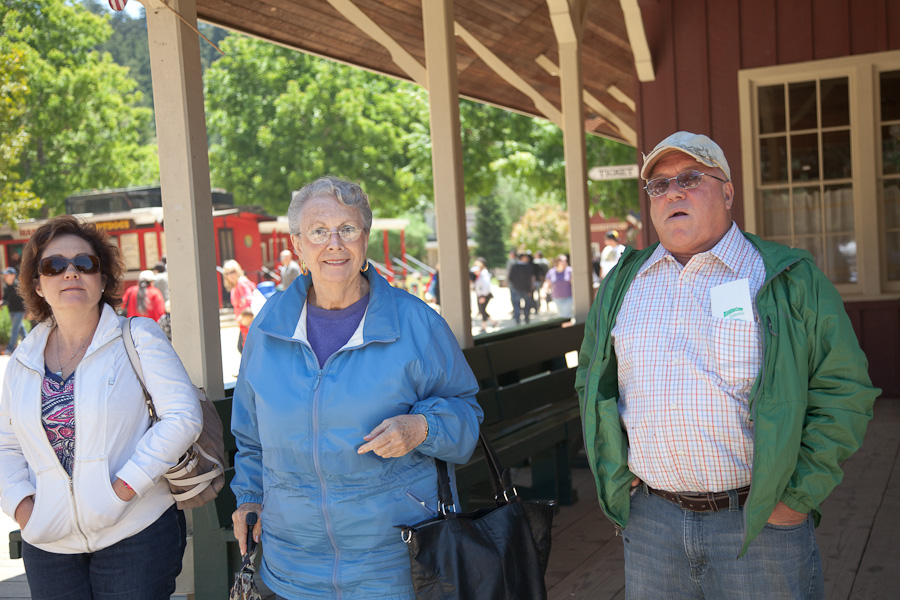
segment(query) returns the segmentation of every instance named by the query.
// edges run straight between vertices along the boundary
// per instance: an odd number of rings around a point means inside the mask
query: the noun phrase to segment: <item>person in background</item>
[[[280,281],[279,289],[283,290],[288,288],[294,280],[301,273],[299,265],[293,258],[291,250],[285,250],[280,253],[280,262],[279,267]]]
[[[516,325],[520,324],[521,316],[524,313],[524,320],[527,325],[530,321],[530,316],[532,301],[532,292],[534,284],[534,270],[529,256],[524,252],[519,255],[519,260],[508,269],[508,282],[513,310],[513,315]]]
[[[493,297],[492,290],[491,274],[485,265],[485,259],[479,258],[474,261],[473,270],[475,277],[473,284],[479,313],[481,317],[481,332],[487,332],[487,323],[490,322],[493,327],[497,327],[497,322],[491,318],[487,311],[488,304]]]
[[[232,427],[237,447],[232,488],[239,506],[233,515],[234,533],[245,551],[247,513],[261,515],[252,535],[265,547],[260,571],[263,581],[280,597],[414,600],[408,550],[395,525],[415,523],[437,514],[438,495],[435,458],[448,462],[450,469],[469,460],[478,439],[482,411],[475,398],[479,387],[448,325],[430,306],[405,291],[388,285],[365,258],[373,215],[366,195],[357,184],[329,177],[317,180],[294,194],[288,212],[291,239],[302,266],[302,275],[287,290],[270,298],[254,321],[247,340],[234,393]],[[273,377],[272,365],[279,365],[278,377]]]
[[[619,234],[614,230],[607,232],[604,240],[605,246],[601,252],[600,259],[600,275],[601,279],[606,277],[609,272],[617,263],[625,248],[619,241]]]
[[[158,323],[163,331],[166,335],[167,338],[171,343],[172,339],[171,316],[170,305],[170,301],[167,300],[165,303],[165,314],[159,318]]]
[[[131,331],[142,365],[146,385],[153,397],[159,421],[152,425],[140,383],[132,368],[122,338],[122,319],[116,315],[124,268],[117,245],[104,232],[67,214],[50,219],[33,233],[23,252],[20,291],[29,313],[39,321],[7,365],[0,398],[0,508],[21,527],[24,564],[32,600],[105,598],[165,600],[174,592],[186,544],[184,514],[176,508],[164,475],[200,435],[203,420],[196,390],[176,353],[155,322],[140,317],[133,321]]]
[[[256,285],[245,276],[243,270],[238,262],[232,259],[225,262],[223,266],[223,277],[226,290],[230,292],[230,301],[232,305],[234,315],[240,327],[238,339],[238,350],[242,353],[250,324],[254,316],[251,308],[254,292]]]
[[[164,262],[158,262],[153,269],[155,276],[154,285],[160,292],[163,298],[164,302],[168,302],[169,298],[169,286],[168,275],[166,265]]]
[[[431,276],[431,278],[426,290],[425,297],[426,301],[431,302],[440,306],[440,292],[439,269],[439,263],[435,265],[435,269]]]
[[[573,313],[572,286],[572,269],[568,264],[567,255],[561,254],[556,259],[554,267],[549,270],[546,277],[544,286],[548,296],[552,296],[558,312],[561,317],[572,319]]]
[[[864,356],[839,294],[810,254],[740,231],[730,216],[735,190],[722,148],[706,136],[680,131],[660,142],[644,160],[641,173],[650,202],[650,217],[661,241],[639,252],[629,248],[603,282],[588,317],[576,375],[586,449],[602,509],[623,537],[626,598],[824,599],[824,578],[814,531],[823,502],[842,478],[841,465],[861,444],[879,390],[871,385]]]
[[[535,290],[534,295],[535,313],[540,312],[542,291],[544,288],[544,283],[547,273],[550,268],[550,263],[543,255],[542,251],[537,251],[534,255],[533,263],[535,271]],[[549,302],[545,296],[545,302]]]
[[[145,316],[157,322],[165,313],[165,302],[160,291],[154,287],[155,275],[151,270],[145,270],[139,273],[138,284],[128,288],[122,296],[122,306],[127,317],[140,316]]]
[[[25,306],[23,300],[18,293],[17,270],[13,267],[7,267],[3,272],[2,300],[0,300],[0,305],[6,306],[8,311],[11,323],[10,337],[7,345],[5,349],[0,350],[0,354],[11,354],[15,351],[19,338],[25,339],[26,333],[23,323],[25,315]]]

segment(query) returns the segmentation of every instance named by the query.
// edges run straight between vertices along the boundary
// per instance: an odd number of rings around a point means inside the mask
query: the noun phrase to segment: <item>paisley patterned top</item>
[[[75,457],[75,423],[74,400],[74,372],[64,380],[51,371],[45,365],[45,374],[42,385],[42,421],[48,438],[54,450],[62,465],[71,478]]]

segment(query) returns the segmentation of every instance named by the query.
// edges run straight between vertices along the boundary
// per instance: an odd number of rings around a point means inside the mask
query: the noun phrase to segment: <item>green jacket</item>
[[[754,425],[754,447],[750,494],[744,507],[745,533],[741,556],[759,533],[779,500],[798,512],[813,512],[817,525],[821,516],[819,506],[843,477],[840,463],[860,447],[879,389],[872,386],[866,357],[862,352],[837,290],[817,267],[811,254],[743,233],[762,255],[767,276],[756,297],[763,354],[762,366],[749,395],[750,418]],[[588,316],[575,384],[581,407],[585,447],[595,480],[601,508],[617,527],[625,528],[630,514],[630,484],[634,477],[628,467],[628,437],[622,426],[617,405],[618,395],[617,361],[610,334],[627,291],[638,270],[653,253],[657,244],[638,252],[628,247],[617,265],[604,280]]]

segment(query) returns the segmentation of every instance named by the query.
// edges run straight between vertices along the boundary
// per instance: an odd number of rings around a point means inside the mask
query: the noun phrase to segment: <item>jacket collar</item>
[[[44,352],[50,334],[56,326],[55,320],[49,319],[38,324],[20,344],[16,357],[19,362],[24,366],[41,373],[44,373]],[[83,360],[115,338],[121,338],[120,319],[112,307],[103,302],[101,312],[100,319],[91,341],[86,350]]]
[[[368,279],[370,286],[368,307],[364,322],[362,344],[377,341],[388,342],[398,338],[400,331],[398,309],[393,289],[384,278],[380,276],[371,265],[363,275]],[[265,304],[260,316],[259,328],[263,333],[284,339],[292,339],[308,296],[308,291],[312,284],[311,276],[300,274],[287,289],[269,298]]]

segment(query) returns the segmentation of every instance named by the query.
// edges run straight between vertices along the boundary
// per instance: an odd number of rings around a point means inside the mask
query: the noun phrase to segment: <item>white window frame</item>
[[[759,177],[758,88],[772,85],[844,77],[848,78],[850,122],[854,228],[857,245],[857,282],[836,284],[842,296],[859,300],[896,298],[900,292],[900,282],[887,282],[883,228],[883,202],[877,185],[881,152],[880,139],[876,122],[880,122],[879,74],[883,71],[900,70],[900,50],[744,70],[739,71],[739,90],[745,230],[758,234],[762,217],[757,195],[760,186]]]

